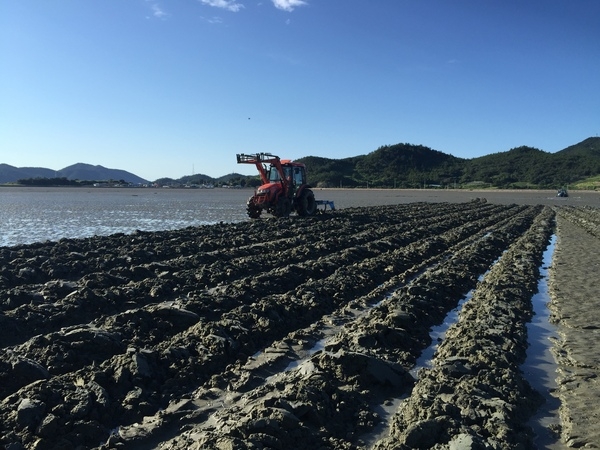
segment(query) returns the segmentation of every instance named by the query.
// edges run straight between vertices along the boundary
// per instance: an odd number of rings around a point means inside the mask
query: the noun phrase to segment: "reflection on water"
[[[0,246],[10,246],[50,240],[54,241],[64,238],[80,238],[118,233],[131,233],[137,230],[150,231],[167,230],[226,222],[237,222],[247,220],[245,203],[251,191],[247,190],[225,189],[144,189],[140,188],[122,189],[81,188],[0,188]]]
[[[474,290],[470,290],[459,302],[456,308],[449,312],[442,323],[431,328],[430,335],[432,344],[423,350],[412,369],[411,368],[410,373],[417,381],[419,378],[419,372],[421,369],[433,367],[433,359],[439,345],[445,338],[446,333],[450,326],[458,322],[459,315],[465,302],[471,299]]]
[[[551,393],[556,390],[557,364],[550,350],[553,342],[558,336],[556,327],[548,321],[550,313],[547,306],[550,301],[548,286],[548,268],[551,264],[557,237],[553,235],[549,245],[544,253],[542,266],[540,270],[541,279],[538,284],[538,293],[532,297],[534,316],[532,320],[527,326],[529,347],[527,351],[527,360],[521,368],[531,386],[543,395],[545,402],[531,420],[530,424],[536,434],[535,443],[538,449],[562,448],[551,445],[557,443],[557,438],[550,429],[560,423],[558,411],[561,401]]]

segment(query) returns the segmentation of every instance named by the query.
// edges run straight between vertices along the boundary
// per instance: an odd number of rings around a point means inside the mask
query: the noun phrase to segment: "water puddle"
[[[414,367],[410,371],[410,373],[417,381],[418,377],[418,371],[423,368],[432,368],[432,361],[436,350],[445,337],[445,334],[449,327],[458,321],[459,314],[465,302],[467,302],[472,296],[474,290],[471,290],[461,299],[456,307],[448,313],[444,320],[444,322],[431,328],[430,335],[432,342],[432,344],[422,352],[420,357],[417,360]],[[483,280],[484,275],[479,277],[479,281]]]
[[[326,341],[326,338],[323,338],[315,343],[315,345],[308,350],[305,358],[291,361],[288,365],[283,372],[287,372],[294,369],[298,368],[302,364],[306,362],[311,356],[320,351],[324,350]]]
[[[432,344],[422,352],[420,357],[417,360],[414,367],[410,370],[410,374],[418,381],[418,371],[423,368],[432,368],[432,361],[439,344],[445,339],[445,335],[449,327],[457,322],[463,306],[467,301],[471,299],[475,289],[471,289],[458,303],[456,307],[448,313],[444,320],[441,324],[432,327],[430,333]],[[478,277],[478,282],[481,282],[489,272],[494,265],[497,264],[500,259],[499,257],[490,265],[490,269]]]
[[[380,421],[371,432],[360,437],[359,442],[364,446],[371,449],[379,440],[383,439],[389,435],[392,418],[397,412],[402,402],[409,397],[410,393],[408,393],[401,397],[389,399],[386,403],[378,406],[373,409],[379,415]]]
[[[551,264],[557,237],[553,235],[549,244],[543,255],[543,262],[540,270],[541,278],[538,284],[538,293],[532,297],[533,308],[535,314],[528,326],[529,347],[527,351],[527,359],[521,368],[531,386],[543,395],[545,402],[531,419],[530,424],[536,435],[535,443],[538,449],[563,448],[551,445],[558,443],[558,438],[552,430],[560,424],[558,412],[560,400],[552,394],[556,389],[557,364],[550,351],[553,340],[558,339],[557,328],[548,321],[550,313],[547,306],[550,301],[548,289],[548,268]]]

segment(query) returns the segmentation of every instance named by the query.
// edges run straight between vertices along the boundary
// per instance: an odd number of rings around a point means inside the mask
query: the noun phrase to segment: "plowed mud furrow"
[[[163,340],[168,342],[170,336],[183,330],[201,320],[215,320],[226,302],[230,308],[242,304],[249,298],[252,303],[258,296],[248,296],[252,289],[247,289],[243,292],[237,289],[238,296],[234,294],[219,302],[216,295],[207,296],[206,294],[183,301],[151,305],[93,321],[90,326],[78,326],[68,327],[60,331],[38,336],[22,345],[4,350],[4,355],[10,353],[12,358],[29,359],[45,367],[50,375],[57,375],[79,369],[92,362],[99,363],[111,356],[123,353],[129,346],[150,348]],[[361,253],[356,246],[353,252],[330,256],[339,261],[334,264],[327,258],[321,258],[322,265],[330,267],[327,272],[314,263],[309,267],[296,266],[282,269],[275,274],[279,279],[286,280],[286,286],[300,286],[306,278],[315,279],[315,271],[320,275],[339,276],[336,271],[350,260],[360,260],[368,267],[369,256],[377,254],[381,261],[393,256],[385,252],[396,238],[392,236],[384,243],[378,242],[366,244]],[[457,239],[463,239],[491,221],[497,222],[504,216],[513,214],[513,210],[507,210],[498,215],[484,218],[479,222],[473,221],[467,226],[454,229],[439,237],[450,245]],[[259,311],[250,312],[252,319],[240,324],[238,330],[250,330],[261,314],[271,314],[264,308]],[[27,383],[26,379],[19,382],[7,383],[0,389],[1,397],[8,395],[16,388]],[[427,255],[428,251],[418,247],[413,253],[404,255],[400,261],[415,261],[422,255]],[[75,345],[92,349],[86,353],[85,358],[78,358],[72,349]],[[209,334],[215,334],[215,327],[203,322],[203,329],[214,330]],[[336,296],[344,293],[335,286],[331,289]],[[376,283],[384,282],[385,278],[369,280]],[[386,265],[385,272],[390,272],[392,265]],[[273,304],[280,304],[281,300],[275,300]],[[235,343],[240,340],[233,336]],[[303,314],[304,318],[313,316]],[[320,311],[311,307],[314,312]],[[272,301],[268,298],[266,304]]]
[[[380,305],[372,310],[369,315],[362,317],[348,326],[346,332],[328,345],[333,350],[339,346],[359,352],[375,352],[380,356],[400,364],[406,368],[412,367],[416,361],[414,353],[406,353],[398,343],[405,339],[414,340],[418,336],[421,344],[415,348],[424,348],[432,343],[428,332],[423,335],[416,335],[414,326],[418,324],[428,330],[432,326],[440,324],[450,311],[454,309],[467,292],[474,288],[478,279],[502,253],[516,237],[522,235],[531,225],[539,213],[541,208],[531,207],[526,211],[489,230],[486,236],[481,236],[467,246],[458,244],[450,257],[438,265],[433,265],[409,284],[395,291]],[[354,342],[347,337],[359,333],[362,342]]]
[[[516,241],[480,284],[471,298],[464,306],[458,322],[446,332],[446,337],[436,352],[432,368],[420,370],[419,379],[409,399],[403,402],[395,417],[390,437],[380,442],[375,448],[382,450],[389,449],[435,448],[452,448],[466,444],[472,448],[490,448],[499,449],[534,448],[531,429],[526,426],[527,421],[542,401],[539,394],[533,391],[523,376],[519,366],[524,362],[528,343],[526,324],[532,316],[531,296],[536,292],[542,253],[548,244],[551,231],[551,212],[546,208],[531,229]]]
[[[256,245],[264,246],[265,250],[283,248],[286,244],[286,240],[294,241],[300,239],[308,243],[320,239],[321,234],[331,234],[338,227],[338,223],[327,216],[310,217],[313,233],[302,234],[302,227],[297,227],[298,221],[258,221],[253,223],[249,234],[247,228],[236,224],[191,228],[185,230],[167,231],[156,233],[139,231],[131,235],[118,234],[107,237],[95,237],[87,239],[63,239],[55,243],[39,243],[8,248],[0,248],[0,286],[6,289],[30,284],[34,282],[41,283],[55,279],[76,280],[100,269],[105,272],[145,264],[171,264],[175,260],[188,257],[195,257],[195,263],[214,261],[226,248],[233,258],[236,252],[238,256],[254,252]],[[404,205],[408,216],[412,215],[411,211],[420,211],[428,205]],[[269,236],[267,240],[255,241],[255,234]],[[147,245],[148,239],[160,234],[160,241],[154,238],[151,246]],[[361,224],[355,223],[359,231]],[[434,210],[428,214],[440,213]]]
[[[0,288],[7,289],[58,279],[68,281],[78,280],[101,269],[102,272],[121,271],[125,268],[144,267],[150,265],[149,269],[158,269],[162,267],[180,267],[211,263],[221,258],[225,252],[230,259],[255,254],[258,246],[263,248],[262,253],[278,252],[282,249],[311,244],[328,244],[324,237],[333,237],[341,227],[351,227],[352,237],[338,244],[350,246],[353,238],[357,244],[361,243],[360,235],[368,225],[355,220],[351,223],[339,217],[317,216],[300,221],[296,219],[272,221],[259,221],[251,224],[250,229],[239,224],[219,225],[174,231],[154,232],[138,232],[131,235],[116,235],[77,240],[65,239],[55,243],[34,244],[9,248],[0,248]],[[384,227],[404,224],[413,227],[411,217],[418,215],[420,221],[441,221],[446,213],[438,208],[433,208],[426,203],[397,206],[392,216],[386,214],[386,207],[379,207]],[[448,205],[447,208],[467,213],[475,208],[472,204]],[[370,229],[365,237],[373,239],[371,234],[379,231]],[[128,274],[135,279],[144,274]],[[15,294],[13,302],[19,302],[19,296]],[[256,235],[263,237],[257,242]],[[0,308],[5,309],[7,305],[1,304]],[[490,211],[495,207],[489,204]],[[149,246],[147,240],[153,241]],[[382,229],[379,234],[385,235]],[[118,279],[111,282],[117,284]]]
[[[251,233],[256,233],[263,238],[257,241],[255,235],[247,233],[243,242],[230,230],[202,237],[203,228],[189,230],[186,242],[160,234],[142,233],[142,237],[133,234],[130,242],[121,243],[122,239],[108,238],[91,238],[82,242],[93,241],[105,252],[89,249],[89,245],[80,245],[77,252],[71,251],[61,254],[54,247],[63,248],[64,241],[57,242],[49,252],[58,253],[54,258],[47,255],[48,249],[41,247],[35,255],[32,249],[18,251],[0,250],[5,255],[0,260],[2,267],[0,281],[12,287],[55,280],[54,271],[61,266],[61,260],[66,260],[71,264],[63,281],[77,281],[81,284],[90,284],[98,270],[110,275],[106,282],[113,286],[155,277],[157,273],[167,270],[174,272],[222,261],[231,262],[225,266],[223,272],[235,266],[236,260],[259,254],[267,256],[259,261],[258,270],[251,264],[242,269],[258,271],[261,265],[268,269],[279,265],[301,261],[304,256],[281,249],[308,248],[325,253],[348,246],[359,245],[389,234],[389,229],[401,225],[407,229],[425,227],[424,221],[440,221],[453,210],[468,213],[473,207],[449,205],[447,210],[432,210],[429,206],[426,214],[421,211],[418,219],[412,219],[413,212],[407,207],[386,215],[387,220],[380,228],[374,229],[369,224],[347,221],[340,217],[321,216],[300,221],[290,220],[279,220],[273,225],[252,225]],[[34,300],[25,292],[9,291],[10,301],[0,304],[3,310],[10,309],[12,305],[26,304]],[[163,242],[151,244],[159,247],[167,245],[178,251],[164,252],[142,242],[144,238],[159,239]],[[344,240],[335,239],[340,228],[345,228],[348,235]],[[213,284],[225,278],[198,280]],[[54,286],[46,286],[46,291],[51,291]],[[22,254],[17,258],[11,259],[13,254]],[[205,243],[209,240],[213,243],[209,246]],[[43,292],[47,296],[51,296],[51,292]],[[232,228],[240,227],[233,223]],[[202,250],[208,246],[210,251]],[[214,272],[213,277],[221,274]],[[193,243],[202,240],[201,244]]]
[[[88,364],[101,362],[115,355],[120,355],[129,347],[139,347],[150,348],[161,341],[168,341],[170,336],[187,328],[200,320],[199,314],[205,313],[204,308],[208,304],[214,314],[218,314],[217,300],[201,297],[195,301],[188,301],[185,305],[180,301],[174,303],[153,305],[139,309],[135,309],[102,319],[95,320],[90,326],[77,326],[69,327],[58,332],[38,336],[23,345],[4,350],[3,354],[6,358],[30,360],[44,367],[47,371],[39,371],[38,376],[58,375],[80,369]],[[476,221],[447,233],[448,237],[440,236],[451,244],[453,239],[462,239],[475,233],[476,228],[484,227],[490,220],[497,222],[504,216],[514,217],[512,209],[490,218],[484,218],[478,226]],[[0,397],[4,397],[28,382],[28,378],[3,382],[0,377]],[[241,298],[233,296],[228,299],[229,305],[237,305],[243,302]],[[79,357],[72,347],[87,348],[84,357]],[[416,261],[418,255],[403,258],[408,261]],[[301,271],[298,266],[292,269],[305,274],[306,268]],[[280,278],[290,279],[289,275],[284,274]],[[377,249],[383,250],[382,245],[376,244]],[[314,278],[314,266],[311,273]],[[201,316],[208,319],[207,314]]]
[[[32,371],[27,377],[2,383],[2,397],[12,392],[17,388],[32,381],[32,377],[44,378],[50,375],[56,375],[78,369],[91,362],[98,363],[113,355],[123,353],[128,346],[149,348],[158,342],[198,321],[197,313],[204,312],[207,305],[213,314],[218,314],[222,302],[217,301],[216,296],[209,298],[205,296],[188,303],[185,307],[193,309],[196,313],[183,310],[180,305],[171,305],[161,304],[133,310],[103,319],[97,320],[90,326],[75,326],[56,332],[38,336],[20,347],[3,350],[6,360],[32,361],[26,365],[41,365],[45,370]],[[227,303],[231,306],[244,302],[240,297],[230,296]],[[83,358],[79,357],[73,347],[89,349]],[[292,269],[305,274],[306,270],[300,271],[297,266]],[[343,263],[347,262],[347,254],[341,258]],[[315,266],[307,276],[314,276]],[[353,257],[365,258],[364,254]],[[287,275],[280,278],[292,278]],[[407,260],[414,259],[410,255]]]
[[[429,341],[428,328],[439,322],[467,290],[475,284],[477,278],[513,239],[528,229],[539,209],[531,208],[527,217],[516,217],[494,230],[495,237],[480,238],[456,251],[454,256],[435,265],[380,305],[350,324],[325,345],[325,353],[319,352],[297,370],[278,374],[265,384],[260,384],[256,379],[269,370],[264,367],[250,368],[248,364],[231,368],[229,377],[220,377],[218,384],[209,384],[195,393],[195,401],[181,402],[149,421],[155,428],[159,424],[169,424],[176,417],[184,416],[183,421],[197,424],[178,437],[163,444],[160,448],[181,449],[194,445],[209,449],[225,445],[241,449],[270,443],[276,448],[296,447],[299,439],[303,448],[317,448],[328,444],[333,448],[348,448],[359,443],[358,436],[372,428],[378,420],[372,406],[387,397],[399,396],[412,386],[412,380],[406,371]],[[314,342],[315,334],[307,330],[289,335],[278,344],[274,343],[269,351],[280,354],[270,359],[285,359],[293,342]],[[153,440],[132,426],[123,430],[122,435],[129,437],[127,448],[136,448],[135,442]],[[228,407],[220,410],[207,421],[208,414],[217,408],[210,406],[211,400],[217,405],[225,398],[236,400]],[[230,393],[220,400],[214,398],[216,386]],[[383,295],[380,289],[378,294],[368,296],[372,300]],[[248,387],[258,383],[258,387],[248,393]]]
[[[170,405],[179,405],[196,388],[222,390],[233,383],[240,392],[251,392],[258,380],[239,376],[235,382],[226,374],[252,360],[251,354],[296,333],[300,336],[327,315],[383,299],[387,289],[396,288],[420,273],[410,287],[402,288],[404,299],[392,307],[398,295],[389,297],[371,314],[353,323],[318,358],[319,371],[338,373],[324,375],[340,399],[372,402],[369,383],[389,395],[389,382],[407,387],[412,382],[405,372],[427,341],[427,322],[439,320],[488,263],[529,227],[540,208],[473,204],[416,204],[411,206],[347,210],[333,216],[304,221],[280,221],[296,229],[279,232],[273,244],[256,245],[265,230],[273,231],[273,222],[266,228],[254,222],[216,227],[221,236],[230,229],[235,248],[222,248],[222,258],[211,263],[200,263],[207,255],[213,238],[204,240],[207,252],[195,256],[192,251],[202,239],[201,232],[190,229],[168,235],[170,241],[182,242],[184,236],[199,232],[178,257],[170,250],[154,251],[164,259],[148,263],[155,271],[150,289],[143,271],[137,269],[143,280],[124,283],[117,266],[103,274],[104,288],[80,288],[81,279],[91,285],[95,274],[89,271],[73,284],[61,279],[54,288],[65,296],[56,295],[54,304],[23,305],[0,314],[0,326],[10,330],[12,315],[24,312],[24,305],[31,308],[18,325],[34,332],[19,345],[3,348],[0,377],[6,397],[0,406],[1,444],[13,441],[38,448],[93,447],[106,440],[112,427],[134,423]],[[318,432],[313,422],[305,429],[315,433],[314,442],[325,444],[329,438],[353,446],[359,434],[370,429],[377,419],[370,409],[353,409],[362,419],[346,417],[330,407],[309,402],[300,409],[317,408],[324,432]],[[135,236],[146,250],[165,246],[156,233],[140,233]],[[39,335],[51,314],[44,315],[44,308],[57,310],[61,315]],[[227,271],[227,276],[216,276],[212,282],[197,272],[203,270]],[[190,410],[177,406],[174,417],[184,413],[203,415],[197,405]],[[351,436],[343,436],[344,426],[334,421],[354,424]],[[373,380],[381,369],[393,379]],[[118,237],[125,248],[119,249],[121,256],[127,253],[127,237]],[[321,390],[310,382],[305,387],[316,395]],[[25,290],[41,289],[39,283],[22,285]],[[443,300],[440,306],[432,307],[429,297]],[[133,260],[124,268],[140,267],[141,260]],[[332,357],[342,348],[348,357]],[[272,253],[283,242],[291,247]],[[265,254],[274,258],[261,266]],[[30,249],[27,258],[40,257]],[[323,237],[323,230],[330,230],[332,237]],[[68,242],[70,252],[78,243]],[[214,228],[204,230],[212,236]]]
[[[28,302],[12,310],[5,311],[0,332],[0,343],[4,346],[17,344],[26,340],[36,334],[47,333],[78,324],[86,323],[101,315],[110,315],[148,304],[176,298],[203,288],[231,282],[237,278],[247,277],[243,283],[245,292],[249,297],[287,291],[293,283],[293,277],[300,282],[306,274],[305,267],[315,276],[324,277],[345,264],[348,253],[362,251],[365,258],[381,252],[383,247],[389,248],[415,241],[431,233],[440,233],[447,229],[457,226],[467,220],[475,221],[482,217],[487,217],[506,207],[487,207],[468,213],[473,207],[466,208],[459,205],[447,205],[433,217],[428,209],[430,223],[420,218],[407,221],[405,209],[386,214],[392,223],[365,231],[370,226],[360,222],[357,226],[345,225],[345,240],[331,238],[332,242],[317,249],[309,244],[290,246],[290,251],[265,251],[254,247],[254,254],[236,258],[232,257],[229,250],[222,251],[217,260],[212,256],[213,263],[190,263],[189,258],[184,265],[193,269],[179,270],[179,259],[168,264],[150,263],[143,266],[137,265],[105,273],[87,274],[76,282],[53,281],[37,288],[10,290],[6,293],[6,304]],[[328,256],[328,260],[321,261],[321,267],[315,267],[314,260],[320,256]],[[211,301],[207,310],[216,310]],[[394,219],[403,225],[393,225]],[[309,227],[310,222],[302,222]]]

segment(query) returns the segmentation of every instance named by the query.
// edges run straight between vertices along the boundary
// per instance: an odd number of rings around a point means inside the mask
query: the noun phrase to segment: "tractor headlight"
[[[262,195],[260,194],[268,195],[269,193],[269,188],[260,188],[257,190],[257,194]]]

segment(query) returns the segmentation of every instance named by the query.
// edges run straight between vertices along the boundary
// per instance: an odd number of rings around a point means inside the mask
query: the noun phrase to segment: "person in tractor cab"
[[[304,180],[302,171],[297,167],[295,167],[294,170],[294,184],[298,186],[300,186],[304,184]]]
[[[283,169],[286,182],[289,187],[289,194],[291,198],[295,195],[296,187],[294,183],[292,181],[292,168],[290,167],[284,167]]]

